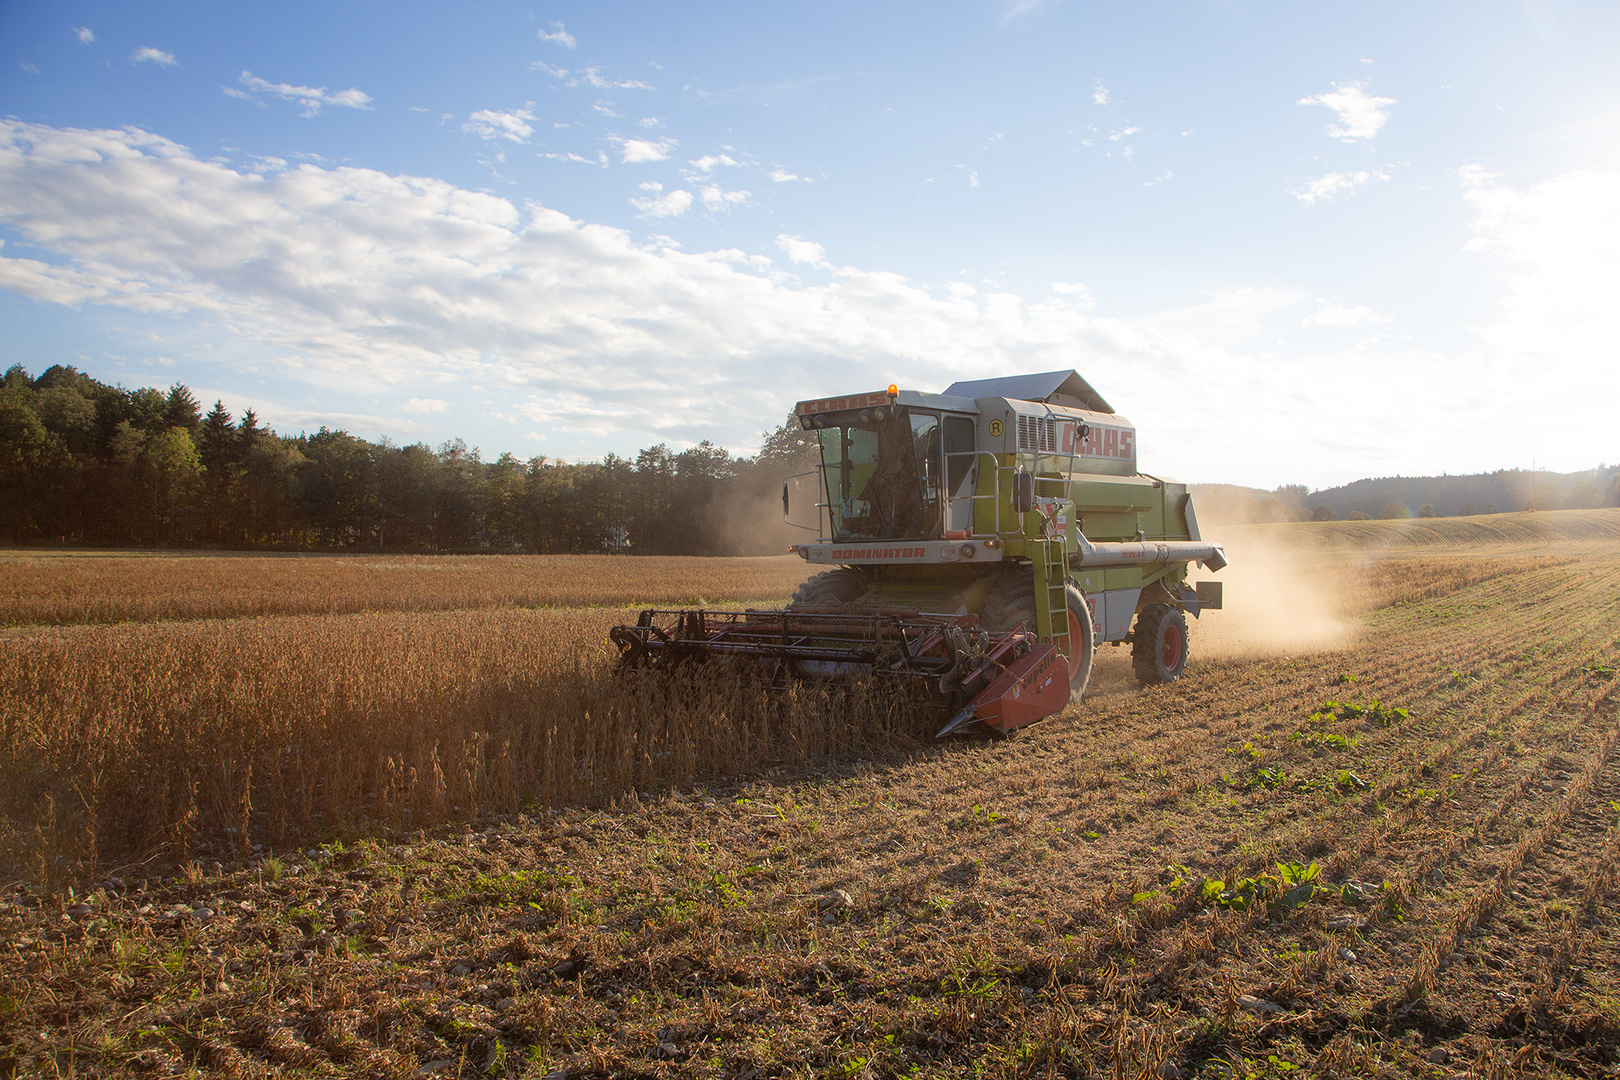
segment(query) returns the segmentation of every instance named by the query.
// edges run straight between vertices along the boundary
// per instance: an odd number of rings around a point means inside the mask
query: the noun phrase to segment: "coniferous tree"
[[[222,401],[216,400],[214,406],[202,420],[197,440],[197,446],[203,466],[211,472],[240,464],[240,445],[231,414],[224,407]]]
[[[222,401],[217,401],[202,421],[196,438],[197,450],[202,468],[201,531],[213,545],[237,546],[245,540],[240,530],[239,493],[241,478],[241,461],[240,444],[231,414],[224,408]]]

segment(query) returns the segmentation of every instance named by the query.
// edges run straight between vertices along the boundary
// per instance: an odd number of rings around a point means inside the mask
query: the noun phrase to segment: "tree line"
[[[1620,506],[1620,466],[1601,464],[1593,469],[1569,473],[1507,469],[1481,474],[1369,478],[1338,487],[1313,491],[1305,485],[1287,484],[1268,491],[1223,484],[1191,484],[1200,513],[1213,522],[1275,522],[1423,518]]]
[[[263,426],[250,408],[236,418],[218,401],[205,413],[190,389],[178,382],[166,391],[108,385],[69,366],[56,365],[33,378],[19,365],[5,371],[0,395],[0,543],[352,551],[573,553],[607,551],[703,555],[780,553],[790,540],[779,519],[782,476],[813,466],[813,444],[791,422],[778,426],[755,457],[737,457],[707,442],[679,452],[661,443],[627,458],[611,454],[599,462],[570,463],[541,456],[523,460],[507,452],[488,462],[458,438],[438,446],[375,442],[327,428],[290,437]]]
[[[1601,464],[1597,468],[1569,473],[1555,473],[1542,470],[1505,469],[1483,474],[1368,478],[1338,487],[1308,493],[1303,486],[1284,486],[1273,493],[1299,517],[1317,520],[1465,516],[1513,512],[1596,508],[1620,505],[1620,467]]]

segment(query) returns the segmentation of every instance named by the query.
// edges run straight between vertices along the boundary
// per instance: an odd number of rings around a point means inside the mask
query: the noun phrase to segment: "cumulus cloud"
[[[618,136],[610,136],[610,141],[620,148],[621,156],[621,163],[628,164],[657,162],[667,160],[673,148],[679,145],[678,141],[671,138],[666,138],[657,140],[629,139]]]
[[[712,212],[726,211],[736,206],[747,205],[751,200],[750,193],[745,190],[725,191],[718,186],[712,184],[703,188],[700,193],[705,208]]]
[[[461,127],[463,131],[476,135],[485,140],[504,140],[516,143],[525,143],[534,130],[529,122],[536,118],[528,111],[533,103],[529,101],[523,108],[511,111],[479,110],[471,114]]]
[[[777,247],[784,252],[793,263],[808,265],[829,270],[830,265],[825,259],[825,252],[823,246],[817,243],[805,240],[801,237],[779,234],[776,240]]]
[[[1087,311],[1095,309],[1096,302],[1086,284],[1078,282],[1053,282],[1050,287],[1055,292],[1067,298],[1078,307]]]
[[[1305,205],[1311,205],[1320,200],[1330,200],[1340,194],[1353,191],[1370,183],[1387,181],[1391,178],[1388,170],[1380,168],[1376,170],[1360,170],[1353,172],[1332,172],[1310,181],[1303,189],[1293,189],[1292,194]]]
[[[1327,134],[1346,142],[1374,138],[1389,119],[1389,107],[1398,103],[1397,99],[1372,96],[1365,91],[1366,84],[1361,82],[1335,83],[1333,92],[1301,98],[1297,103],[1301,105],[1322,105],[1332,110],[1338,115],[1338,123],[1327,126]]]
[[[1321,483],[1456,462],[1467,447],[1473,467],[1502,467],[1502,431],[1586,432],[1592,465],[1608,402],[1590,390],[1610,365],[1617,318],[1609,295],[1620,238],[1620,176],[1581,173],[1521,190],[1478,174],[1465,192],[1476,219],[1476,256],[1511,268],[1510,285],[1497,317],[1482,322],[1476,354],[1449,356],[1437,350],[1373,351],[1363,344],[1272,354],[1279,338],[1317,306],[1314,294],[1285,289],[1231,289],[1188,307],[1127,318],[1104,315],[1081,284],[1067,281],[1027,298],[990,284],[938,289],[891,272],[830,265],[821,244],[783,232],[775,242],[789,262],[833,271],[822,284],[803,284],[749,252],[693,251],[435,179],[308,163],[265,173],[198,158],[183,146],[138,129],[83,131],[0,120],[0,223],[12,242],[0,248],[0,287],[44,303],[162,314],[224,350],[234,342],[279,379],[304,386],[337,416],[363,414],[360,402],[384,395],[424,395],[426,386],[481,384],[566,454],[708,438],[737,450],[753,447],[761,426],[800,397],[887,383],[937,391],[954,379],[1078,367],[1136,423],[1154,471],[1191,479]],[[1324,401],[1343,415],[1373,414],[1402,438],[1369,445],[1363,431],[1319,423]],[[1163,385],[1199,385],[1200,409],[1157,391]],[[404,430],[386,417],[365,421],[367,430]],[[1492,402],[1513,416],[1479,424]],[[642,197],[665,200],[676,193],[648,187]]]
[[[602,75],[600,67],[593,66],[584,69],[572,70],[551,65],[540,60],[530,64],[530,69],[541,71],[571,87],[585,86],[600,89],[628,89],[651,90],[655,89],[652,85],[640,80],[628,79],[612,79]]]
[[[399,407],[402,411],[414,414],[441,413],[447,410],[448,402],[439,399],[425,398],[411,398]]]
[[[640,183],[639,188],[644,194],[630,199],[630,204],[638,210],[638,217],[651,218],[678,217],[684,215],[691,205],[694,196],[683,188],[664,193],[662,184],[655,181]]]
[[[778,183],[797,181],[811,182],[807,179],[779,168],[776,168],[767,173],[772,181]]]
[[[355,88],[333,93],[322,87],[311,87],[282,83],[272,83],[243,70],[238,80],[241,85],[247,88],[248,94],[226,88],[228,94],[239,98],[257,94],[269,95],[297,103],[303,116],[312,117],[318,114],[323,106],[336,106],[364,110],[370,110],[372,97]]]
[[[640,80],[628,79],[612,79],[602,76],[598,67],[590,67],[576,73],[569,85],[586,85],[603,89],[626,89],[655,90],[652,85]]]
[[[603,168],[608,168],[608,162],[606,154],[599,151],[596,159],[586,157],[574,152],[543,152],[537,156],[548,159],[597,166]]]
[[[1308,327],[1360,327],[1388,321],[1387,317],[1366,306],[1351,307],[1338,302],[1318,298],[1316,310],[1301,320],[1301,325]]]
[[[175,66],[177,62],[173,53],[163,50],[148,46],[141,46],[136,49],[130,58],[134,62],[147,62],[154,63],[160,66]]]
[[[711,173],[716,166],[721,165],[736,167],[741,164],[727,154],[707,155],[690,161],[689,164],[703,173]]]
[[[1110,101],[1110,94],[1107,88],[1098,80],[1094,86],[1092,97],[1093,102],[1098,105],[1107,105]]]
[[[73,27],[72,31],[81,43],[90,44],[95,41],[95,36],[91,28],[83,26]]]
[[[562,22],[553,21],[549,24],[554,28],[551,34],[542,29],[537,32],[540,41],[558,44],[570,50],[576,49],[577,41],[574,36],[567,32]]]

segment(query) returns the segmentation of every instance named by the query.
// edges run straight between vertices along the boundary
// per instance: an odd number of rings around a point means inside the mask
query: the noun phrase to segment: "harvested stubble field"
[[[1380,523],[1223,529],[1233,555],[1227,609],[1194,625],[1194,667],[1175,685],[1136,691],[1123,650],[1105,652],[1085,705],[1007,740],[930,743],[894,708],[867,725],[864,705],[811,693],[770,705],[719,683],[682,702],[604,680],[596,641],[620,612],[482,610],[12,629],[0,648],[9,844],[23,886],[7,888],[0,973],[0,1063],[18,1073],[102,1075],[693,1076],[1613,1076],[1620,1057],[1620,708],[1620,511],[1590,511],[1392,526]],[[254,764],[251,778],[208,770],[207,754]],[[159,854],[142,868],[107,868],[142,846]]]

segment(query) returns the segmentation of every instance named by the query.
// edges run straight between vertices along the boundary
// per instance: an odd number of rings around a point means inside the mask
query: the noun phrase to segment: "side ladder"
[[[1066,657],[1072,656],[1069,611],[1067,604],[1065,553],[1064,542],[1061,535],[1028,541],[1032,548],[1037,617],[1037,632],[1040,640],[1057,646]]]

